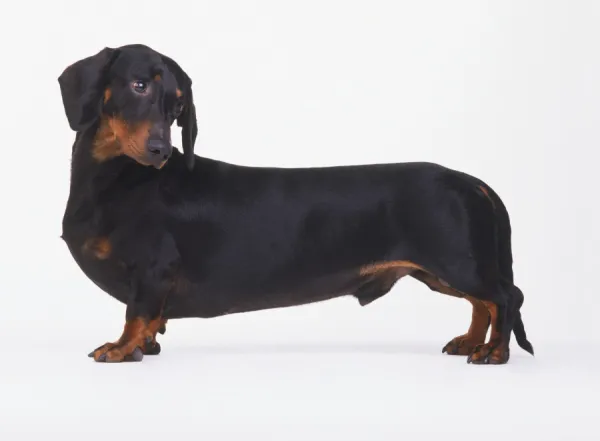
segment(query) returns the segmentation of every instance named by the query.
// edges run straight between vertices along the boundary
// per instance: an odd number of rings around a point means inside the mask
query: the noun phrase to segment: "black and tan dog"
[[[129,45],[114,49],[107,48],[68,67],[58,79],[68,122],[77,135],[73,146],[70,193],[63,221],[63,237],[80,269],[100,288],[126,305],[126,323],[120,339],[97,348],[89,355],[97,361],[114,362],[134,360],[160,352],[156,333],[164,333],[167,320],[193,317],[206,318],[271,308],[290,307],[351,294],[363,307],[388,293],[400,278],[410,275],[440,293],[464,298],[472,304],[472,321],[467,333],[451,340],[442,350],[449,354],[468,355],[468,362],[480,364],[502,364],[508,361],[511,332],[521,347],[533,354],[520,314],[524,294],[513,283],[510,221],[506,208],[495,192],[483,181],[430,162],[290,169],[240,166],[199,157],[194,154],[197,125],[190,78],[175,61],[143,45]],[[169,129],[175,120],[182,129],[182,153],[172,147]]]

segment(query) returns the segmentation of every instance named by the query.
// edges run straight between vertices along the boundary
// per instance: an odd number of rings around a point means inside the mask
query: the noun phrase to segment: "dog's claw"
[[[455,355],[457,352],[457,347],[454,343],[454,340],[449,342],[443,347],[442,352],[442,353],[446,353],[450,355]]]
[[[468,363],[479,365],[482,365],[489,364],[489,361],[490,357],[488,356],[483,357],[483,358],[476,360],[470,359],[472,360],[468,360]]]
[[[473,362],[473,356],[475,352],[474,350],[472,353],[468,355],[467,359],[467,363],[470,364]]]
[[[133,356],[134,361],[140,361],[142,360],[144,355],[142,350],[139,347],[134,351]]]
[[[449,355],[458,355],[459,353],[459,348],[451,343],[449,343],[444,347],[442,351],[443,353],[447,353]]]
[[[454,355],[456,352],[456,348],[453,348],[452,343],[454,342],[449,342],[443,347],[442,352],[442,353],[446,353],[450,355]]]
[[[498,360],[490,356],[488,356],[486,360],[486,364],[496,365],[500,365],[506,363],[501,360]]]
[[[144,355],[142,350],[138,347],[136,347],[136,348],[132,353],[132,354],[126,357],[125,361],[129,361],[136,362],[142,361]]]
[[[89,353],[88,356],[88,357],[93,358],[95,351],[93,351]]]
[[[161,347],[159,343],[151,340],[151,341],[146,343],[145,347],[145,351],[144,351],[146,355],[158,355],[161,351]]]
[[[469,355],[467,359],[467,363],[470,364],[487,364],[487,357],[477,360],[473,360],[473,356],[471,355]]]

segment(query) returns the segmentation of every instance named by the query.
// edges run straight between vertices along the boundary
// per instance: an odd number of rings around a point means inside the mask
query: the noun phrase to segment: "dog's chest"
[[[88,278],[104,291],[122,302],[126,302],[131,286],[130,273],[125,262],[120,254],[120,248],[119,244],[112,235],[102,231],[92,219],[74,219],[67,216],[63,222],[63,239],[67,245],[72,256],[79,267]]]

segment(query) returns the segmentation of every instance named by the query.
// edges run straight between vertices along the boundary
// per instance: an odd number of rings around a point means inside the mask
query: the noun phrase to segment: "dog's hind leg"
[[[506,210],[501,200],[489,187],[479,186],[478,199],[472,192],[466,202],[470,208],[471,226],[471,235],[473,246],[473,255],[476,260],[481,286],[472,294],[484,304],[489,313],[491,329],[489,341],[476,346],[467,361],[476,364],[504,364],[510,359],[510,339],[513,329],[519,336],[517,343],[530,353],[534,351],[525,337],[519,312],[524,298],[519,288],[515,286],[513,280],[510,223]]]
[[[503,364],[507,363],[510,357],[510,348],[509,350],[510,337],[514,320],[514,310],[511,315],[510,306],[505,295],[504,297],[494,301],[488,300],[483,300],[482,302],[488,310],[490,318],[491,330],[488,342],[477,345],[469,356],[467,362],[477,364]]]
[[[510,354],[509,345],[512,331],[517,337],[517,343],[526,351],[533,354],[533,348],[527,340],[523,329],[518,328],[521,326],[520,312],[519,310],[523,302],[523,295],[518,287],[507,280],[503,279],[495,292],[497,295],[490,300],[481,300],[488,310],[490,315],[491,331],[490,337],[488,342],[477,346],[469,357],[467,362],[477,364],[504,364],[509,360]]]
[[[507,306],[505,302],[497,302],[484,300],[482,303],[489,312],[491,328],[490,338],[488,342],[479,344],[474,348],[467,361],[476,364],[504,364],[508,362],[510,355],[510,351],[509,347],[511,328],[509,324]]]
[[[466,334],[456,337],[446,344],[441,352],[451,355],[470,355],[477,346],[484,343],[490,323],[490,314],[488,309],[482,301],[470,296],[465,297],[472,305],[472,316],[470,326]]]
[[[479,345],[485,342],[486,337],[490,322],[490,315],[487,308],[483,302],[474,297],[456,290],[445,283],[435,276],[424,271],[417,271],[411,276],[425,284],[433,291],[459,298],[463,298],[470,302],[472,306],[472,317],[470,326],[466,334],[456,337],[446,344],[442,350],[442,352],[452,355],[469,355]]]
[[[473,363],[484,359],[493,364],[501,362],[504,358],[508,360],[509,354],[508,345],[510,340],[511,332],[514,332],[518,345],[523,349],[533,355],[533,347],[527,339],[520,311],[524,301],[524,296],[522,292],[514,283],[512,249],[511,238],[512,234],[509,216],[506,208],[502,200],[491,188],[480,184],[479,190],[491,204],[494,212],[495,238],[495,253],[490,253],[496,256],[497,264],[491,272],[496,274],[496,277],[489,277],[490,272],[486,270],[488,285],[493,287],[488,292],[493,292],[498,300],[497,304],[488,300],[486,304],[492,318],[492,335],[489,342],[492,343],[494,335],[506,343],[498,345],[496,350],[490,350],[490,346],[478,348],[469,359]],[[503,344],[507,345],[505,353],[501,355]],[[490,352],[487,356],[483,356],[480,352]],[[494,327],[494,315],[498,316]],[[489,284],[490,280],[496,281]]]
[[[473,306],[471,325],[467,333],[452,340],[443,348],[444,353],[469,355],[467,362],[477,364],[504,364],[509,360],[510,354],[509,348],[511,333],[515,331],[519,345],[529,352],[533,351],[525,336],[519,310],[523,302],[523,293],[513,284],[510,222],[505,207],[497,196],[489,187],[482,185],[475,185],[471,179],[457,179],[449,177],[448,183],[460,197],[468,221],[463,224],[464,228],[457,227],[456,231],[467,232],[462,241],[450,240],[441,242],[453,245],[444,248],[444,262],[451,263],[437,268],[436,274],[416,273],[412,275],[429,285],[431,289],[448,294],[466,298]],[[469,250],[455,248],[457,243],[469,244]],[[485,341],[487,330],[491,324],[490,340]],[[436,276],[441,275],[448,283],[446,284]]]

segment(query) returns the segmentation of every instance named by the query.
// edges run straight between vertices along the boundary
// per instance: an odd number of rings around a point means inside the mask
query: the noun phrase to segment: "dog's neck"
[[[73,220],[93,217],[98,206],[122,197],[127,197],[128,190],[135,191],[141,186],[146,186],[145,193],[162,198],[164,203],[176,205],[182,200],[188,198],[196,200],[214,189],[216,184],[213,166],[206,166],[207,159],[196,156],[196,167],[192,173],[186,166],[183,154],[176,149],[165,166],[159,170],[152,167],[140,165],[130,158],[124,155],[101,160],[93,153],[98,131],[101,127],[99,121],[95,126],[77,134],[72,149],[70,192],[65,213],[65,220]]]
[[[142,166],[126,156],[119,156],[102,161],[92,155],[99,126],[97,124],[84,131],[77,133],[72,149],[70,180],[70,193],[67,205],[67,212],[74,213],[82,210],[87,211],[101,200],[104,194],[110,194],[114,185],[122,186],[124,178],[131,186],[157,178],[157,170]]]

